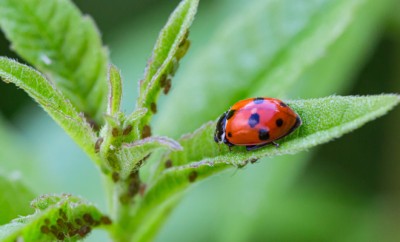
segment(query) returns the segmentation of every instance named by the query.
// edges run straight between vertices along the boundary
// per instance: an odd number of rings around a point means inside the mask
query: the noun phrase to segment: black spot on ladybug
[[[281,102],[280,101],[280,106],[284,107],[288,107],[287,106],[285,103]]]
[[[253,101],[255,104],[260,104],[264,102],[264,98],[260,97],[255,98]]]
[[[228,120],[233,116],[236,111],[237,110],[229,110],[227,114],[226,115],[226,119]]]
[[[248,121],[248,123],[251,128],[253,128],[259,123],[260,119],[260,118],[259,114],[255,113],[251,115]]]
[[[276,125],[279,127],[281,127],[283,124],[283,120],[280,118],[279,117],[276,121]]]
[[[196,171],[192,171],[189,175],[188,177],[189,181],[190,182],[194,182],[196,180],[197,176],[198,175]]]
[[[228,132],[228,137],[232,137],[232,133],[230,132]]]
[[[265,129],[260,129],[259,132],[259,139],[262,140],[268,140],[269,138],[269,131]]]

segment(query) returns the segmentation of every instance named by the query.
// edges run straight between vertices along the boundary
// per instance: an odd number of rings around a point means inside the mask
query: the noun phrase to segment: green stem
[[[120,180],[115,182],[111,179],[107,179],[108,197],[110,213],[113,219],[113,228],[111,232],[111,235],[114,241],[131,241],[134,236],[135,231],[130,225],[135,216],[138,202],[138,183],[133,184],[133,182],[138,181],[138,176],[134,175],[135,176],[131,176],[125,180]],[[132,191],[132,185],[134,186]]]

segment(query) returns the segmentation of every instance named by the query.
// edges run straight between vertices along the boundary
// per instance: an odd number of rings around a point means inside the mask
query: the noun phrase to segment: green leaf
[[[119,104],[117,104],[118,108],[112,111],[112,102],[119,102],[120,100],[110,100],[109,111],[114,112],[113,116],[109,115],[105,115],[106,125],[105,124],[100,132],[100,138],[96,141],[95,148],[95,152],[100,154],[101,159],[107,162],[108,168],[113,170],[119,173],[121,169],[126,173],[131,172],[125,170],[127,163],[132,164],[138,162],[146,156],[146,155],[137,160],[121,160],[119,155],[117,153],[121,150],[121,146],[129,144],[138,137],[140,133],[139,128],[135,124],[135,122],[146,114],[147,109],[143,108],[137,109],[128,116],[116,110],[119,109]],[[136,158],[142,155],[137,154]],[[133,166],[128,165],[128,167],[133,168]]]
[[[222,241],[229,241],[233,239],[244,241],[254,240],[254,235],[260,235],[260,230],[266,234],[264,225],[270,220],[273,224],[276,219],[270,212],[279,210],[278,217],[286,207],[277,208],[273,200],[283,194],[284,200],[290,186],[298,190],[299,173],[303,173],[309,159],[304,159],[304,155],[310,155],[319,149],[313,149],[308,152],[302,152],[296,155],[263,158],[253,166],[237,172],[231,177],[234,170],[225,175],[226,180],[219,178],[211,180],[192,191],[189,199],[180,204],[158,238],[162,240],[169,235],[176,239],[175,234],[182,230],[194,236],[201,234],[195,231],[210,231],[206,237]],[[245,78],[237,78],[228,72],[238,73],[236,77],[243,73],[241,66],[234,66],[230,63],[216,63],[211,58],[199,60],[204,53],[211,50],[209,45],[190,56],[195,60],[188,60],[188,69],[181,72],[177,81],[181,81],[182,86],[177,86],[168,99],[165,107],[160,108],[160,127],[154,133],[176,135],[185,130],[190,131],[209,120],[214,119],[230,105],[245,95],[256,96],[255,92],[249,94],[247,90],[258,91],[251,88],[252,82]],[[381,30],[385,23],[390,8],[394,9],[390,1],[380,1],[366,0],[354,10],[351,22],[342,35],[325,50],[319,60],[304,70],[294,85],[282,91],[282,97],[303,98],[321,97],[337,93],[348,92],[356,80],[354,77],[369,58],[373,48],[381,37]],[[263,22],[268,29],[253,28],[241,29],[239,25],[234,26],[234,18],[243,23],[241,17],[246,11],[234,13],[231,19],[220,21],[224,24],[217,29],[235,29],[237,34],[246,33],[254,38],[261,36],[260,32],[278,30],[286,34],[294,29],[290,19],[299,17],[310,12],[311,8],[306,7],[318,2],[308,1],[275,1],[283,7],[271,8],[270,13],[261,12],[265,17],[276,16]],[[225,199],[219,199],[217,204],[211,206],[218,207],[219,218],[209,220],[182,228],[180,221],[187,218],[187,213],[193,207],[210,205],[194,201],[193,197],[211,196],[224,193]],[[226,50],[226,55],[233,59],[224,58],[226,62],[236,59],[235,54],[249,55],[252,45],[245,49],[238,45],[238,49]],[[285,37],[277,34],[265,39],[266,47],[272,46],[281,48],[280,42],[275,39]],[[280,87],[280,80],[274,80],[267,89],[258,90],[263,96],[267,95],[271,86],[275,90]],[[237,85],[249,84],[239,93],[232,93],[228,90]],[[215,88],[217,80],[225,80],[227,91]],[[239,211],[246,211],[250,207],[259,214],[255,218]],[[317,11],[324,14],[330,11],[330,5],[323,4]],[[319,23],[322,27],[326,23],[314,17],[308,24]],[[215,46],[217,41],[224,41],[219,36],[220,30],[211,43]],[[254,197],[253,203],[242,202],[243,193],[247,195],[245,201]],[[281,188],[286,181],[287,185],[279,194],[270,192]],[[284,14],[291,5],[298,10],[292,10],[292,14]],[[191,99],[191,107],[178,101]],[[310,50],[306,50],[298,56],[301,60]],[[227,106],[214,108],[220,102],[226,102]],[[192,219],[198,216],[208,216],[201,213],[191,215]],[[201,10],[195,21],[202,21]],[[215,225],[222,225],[219,230],[212,231]],[[343,7],[353,2],[342,2]],[[238,39],[232,32],[231,39]],[[225,46],[229,47],[229,43],[218,43]],[[256,1],[244,3],[248,6]],[[232,231],[223,234],[219,231]],[[267,64],[261,68],[269,69]],[[191,83],[185,83],[190,77]],[[292,172],[293,168],[297,168],[297,172]],[[258,46],[256,50],[263,50]],[[281,58],[277,54],[274,58]],[[206,211],[200,207],[199,211]],[[250,192],[254,195],[248,197]],[[227,184],[226,179],[231,180]],[[286,74],[291,75],[289,70]],[[192,118],[195,113],[196,119]],[[174,226],[180,228],[175,230]],[[219,65],[214,69],[215,64]],[[232,194],[242,194],[237,196]]]
[[[289,94],[295,97],[299,97],[298,88],[292,88],[303,79],[309,79],[307,87],[316,85],[326,93],[333,93],[329,87],[336,86],[335,82],[327,83],[332,79],[341,83],[348,77],[350,67],[354,67],[356,58],[366,49],[359,49],[360,46],[366,47],[376,34],[376,25],[381,22],[383,14],[375,15],[366,20],[364,14],[369,14],[372,10],[365,7],[370,3],[366,0],[344,1],[321,0],[323,1],[253,1],[246,4],[241,12],[236,13],[219,27],[214,37],[207,46],[198,51],[180,77],[179,84],[161,109],[159,121],[156,126],[156,133],[175,137],[183,132],[191,132],[202,124],[222,113],[231,104],[238,100],[253,96],[267,96],[283,98]],[[340,78],[332,78],[327,75],[322,76],[330,78],[326,82],[321,80],[320,75],[311,75],[310,70],[318,71],[314,66],[324,62],[324,70],[329,69],[332,77],[336,75]],[[356,31],[361,38],[348,39],[340,46],[335,45],[346,34]],[[342,59],[330,59],[330,57],[337,57],[336,52],[342,53],[342,49],[356,50]],[[387,3],[373,1],[378,5],[373,7],[374,12],[384,12],[382,6]],[[302,96],[312,92],[314,97],[322,96],[317,92],[302,90]],[[192,118],[193,114],[198,115],[196,119]],[[184,103],[180,100],[192,100]],[[369,25],[363,25],[367,21]]]
[[[93,228],[111,224],[111,220],[105,216],[93,205],[85,201],[80,198],[69,195],[45,195],[33,201],[30,205],[36,209],[35,214],[16,219],[9,224],[0,227],[0,239],[3,241],[14,241],[22,239],[25,241],[52,241],[57,240],[76,241],[85,237]]]
[[[81,146],[84,151],[95,161],[99,164],[99,159],[94,152],[94,145],[97,137],[83,116],[79,114],[68,100],[48,81],[39,73],[33,69],[27,66],[6,58],[0,57],[0,77],[7,83],[11,82],[25,91],[37,102],[41,105],[46,112],[67,132],[77,144]]]
[[[179,143],[169,138],[165,137],[150,137],[131,143],[127,144],[123,144],[121,148],[117,153],[118,160],[122,162],[120,165],[121,169],[120,177],[124,179],[135,170],[139,169],[146,158],[151,153],[160,148],[165,148],[176,151],[179,150],[183,150]]]
[[[0,25],[7,37],[11,41],[13,49],[26,60],[51,78],[59,89],[69,98],[77,110],[92,118],[99,123],[105,110],[106,104],[107,86],[106,79],[108,56],[107,50],[102,45],[100,35],[94,23],[90,17],[82,15],[76,7],[68,0],[49,1],[41,0],[22,0],[18,1],[8,0],[0,0]]]
[[[155,221],[153,216],[158,216],[153,211],[155,207],[163,207],[162,203],[167,203],[191,184],[231,167],[242,167],[249,163],[252,163],[263,157],[270,157],[287,154],[293,154],[336,138],[359,127],[367,122],[383,115],[400,102],[400,95],[388,94],[386,95],[364,96],[351,96],[345,97],[337,96],[315,99],[291,101],[286,103],[297,112],[303,121],[303,125],[297,129],[294,133],[279,141],[280,147],[270,146],[249,152],[243,147],[234,147],[232,151],[225,147],[220,147],[213,141],[213,135],[215,128],[215,122],[211,122],[205,125],[191,135],[185,135],[179,140],[184,151],[171,152],[160,165],[162,171],[155,181],[150,181],[149,188],[140,204],[140,211],[137,215],[138,218],[131,221],[140,221],[140,225],[136,224],[131,226],[148,226]],[[163,163],[167,160],[171,163],[165,168]]]
[[[109,67],[108,76],[109,88],[108,105],[107,114],[111,116],[115,116],[120,110],[121,103],[122,97],[122,79],[120,71],[115,66],[111,64]]]
[[[0,188],[1,192],[0,197],[0,224],[8,223],[12,219],[16,217],[26,215],[34,211],[29,207],[29,203],[35,196],[33,192],[23,183],[18,172],[14,172],[12,175],[6,176],[0,172]]]
[[[146,108],[150,111],[140,120],[139,127],[141,129],[150,122],[152,114],[156,112],[156,102],[161,90],[164,89],[164,93],[167,93],[170,87],[171,78],[175,73],[177,67],[180,60],[186,52],[189,46],[189,43],[187,39],[189,28],[193,20],[197,10],[199,0],[183,0],[171,15],[167,23],[161,31],[160,33],[145,71],[144,79],[140,81],[140,91],[137,103],[137,108]]]
[[[286,97],[305,98],[326,96],[335,93],[341,93],[351,87],[354,81],[353,77],[368,58],[371,50],[381,36],[381,29],[393,1],[380,1],[366,0],[353,9],[352,19],[342,34],[326,48],[317,61],[309,66],[299,62],[305,69],[292,86],[288,88],[280,85],[280,80],[273,80],[266,89],[255,90],[252,86],[259,77],[269,77],[258,74],[270,71],[269,63],[283,63],[287,56],[279,54],[300,40],[297,36],[303,31],[312,36],[312,31],[318,24],[323,31],[325,24],[323,15],[333,10],[338,14],[337,19],[342,17],[336,8],[340,3],[345,13],[347,6],[353,5],[355,1],[263,1],[264,3],[244,1],[241,11],[234,11],[230,19],[223,19],[215,22],[222,22],[209,44],[195,52],[188,61],[187,68],[181,72],[178,79],[179,83],[168,98],[165,106],[161,107],[155,133],[176,136],[182,133],[191,131],[210,119],[214,119],[224,111],[233,103],[245,97],[254,96],[257,91],[264,96],[268,95],[270,88],[276,91],[281,87],[282,98]],[[295,156],[269,157],[258,162],[267,164],[247,169],[239,176],[235,174],[234,178],[241,187],[231,183],[227,184],[220,179],[209,181],[194,192],[201,192],[201,196],[211,196],[222,192],[229,197],[228,190],[241,194],[249,192],[249,180],[268,180],[268,185],[262,187],[252,187],[252,193],[262,193],[265,198],[257,207],[253,206],[253,211],[261,212],[276,194],[270,194],[271,190],[279,189],[286,178],[288,185],[294,185],[294,181],[305,165],[308,159],[302,159],[305,153],[303,152]],[[215,224],[224,224],[225,231],[234,231],[237,233],[227,233],[233,238],[244,241],[254,239],[254,229],[261,221],[250,219],[247,213],[234,213],[236,206],[244,211],[249,206],[241,205],[240,201],[233,202],[226,198],[214,206],[221,207],[220,212],[226,209],[225,216],[195,225],[197,231],[210,231],[207,238],[221,238],[220,230],[216,230],[212,233]],[[169,220],[167,227],[159,237],[165,239],[165,234],[175,235],[180,230],[171,230],[172,224],[176,225],[186,215],[181,215]],[[207,18],[204,25],[208,26],[210,17],[208,12],[203,17],[201,10],[196,20],[201,22],[202,18]],[[273,5],[259,11],[253,11],[263,4]],[[300,61],[308,52],[315,53],[307,49],[298,56]],[[214,30],[204,27],[203,35]],[[245,65],[254,56],[254,65]],[[200,202],[189,206],[193,207],[204,205]],[[281,70],[291,76],[290,70]],[[257,18],[262,20],[246,24]],[[199,142],[199,147],[209,145]],[[184,103],[180,100],[190,100],[190,103]],[[204,185],[210,189],[210,191],[204,191]],[[246,239],[242,236],[246,233],[250,234]],[[293,167],[297,167],[297,172],[292,172]],[[182,214],[182,209],[178,209],[177,214]],[[165,164],[159,167],[164,170]],[[330,38],[333,33],[327,33]],[[302,38],[308,38],[304,33]],[[253,195],[259,201],[260,197]],[[264,216],[263,220],[269,220]],[[276,174],[277,169],[280,173]]]
[[[189,169],[193,167],[205,165],[214,165],[219,163],[237,166],[245,165],[247,161],[252,161],[260,158],[288,154],[293,154],[298,152],[329,141],[355,129],[359,127],[367,122],[383,115],[400,102],[400,96],[393,94],[386,94],[384,95],[362,96],[333,96],[324,98],[290,101],[286,102],[290,107],[298,113],[302,120],[303,124],[292,134],[276,142],[280,144],[279,149],[272,145],[250,152],[246,151],[245,147],[234,146],[231,152],[224,144],[222,148],[216,144],[213,139],[213,135],[215,130],[215,122],[209,122],[191,135],[185,135],[179,141],[183,147],[183,151],[172,152],[168,157],[172,162],[172,166],[179,166],[175,169]]]

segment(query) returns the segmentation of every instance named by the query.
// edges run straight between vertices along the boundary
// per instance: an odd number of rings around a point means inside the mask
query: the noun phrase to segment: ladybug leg
[[[224,139],[223,141],[228,147],[230,152],[231,150],[232,152],[232,147],[235,146],[226,139]]]
[[[249,151],[255,150],[263,147],[270,144],[271,143],[266,143],[264,144],[256,145],[246,146],[246,150]]]
[[[279,148],[280,145],[277,143],[273,141],[271,143],[277,148]]]

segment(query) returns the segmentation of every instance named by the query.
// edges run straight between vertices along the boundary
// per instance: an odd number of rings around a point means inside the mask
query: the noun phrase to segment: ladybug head
[[[222,114],[218,121],[216,125],[216,127],[214,135],[214,141],[218,143],[222,143],[225,142],[225,130],[226,118],[227,112],[223,113],[225,114]]]

